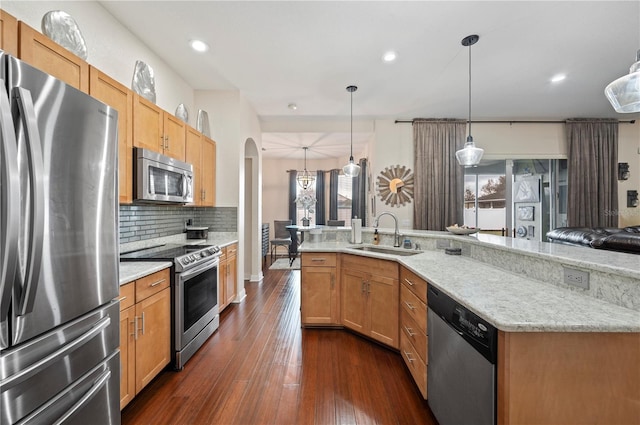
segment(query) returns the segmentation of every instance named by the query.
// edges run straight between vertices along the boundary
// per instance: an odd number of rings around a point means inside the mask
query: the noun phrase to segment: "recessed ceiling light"
[[[209,46],[204,42],[200,40],[194,40],[196,39],[189,41],[189,46],[190,44],[191,48],[198,52],[204,52],[208,50]]]
[[[395,52],[393,51],[389,51],[385,53],[382,58],[384,62],[392,62],[396,60],[397,56]]]
[[[556,83],[564,80],[565,78],[566,80],[566,74],[557,74],[551,78],[551,82]]]
[[[297,105],[294,103],[290,103],[289,105],[288,103],[288,108],[293,111],[297,110]]]

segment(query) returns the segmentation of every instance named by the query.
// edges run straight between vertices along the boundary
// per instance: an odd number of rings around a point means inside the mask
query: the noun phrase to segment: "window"
[[[506,227],[506,176],[504,172],[495,174],[495,170],[480,170],[476,169],[465,173],[464,206],[464,224],[470,227],[479,227],[484,230],[501,234],[502,229]],[[504,161],[500,161],[503,167],[504,167]]]
[[[345,175],[341,173],[338,178],[338,197],[337,206],[338,210],[337,217],[338,220],[345,220],[345,223],[350,223],[352,216],[352,188],[353,178],[346,177]]]

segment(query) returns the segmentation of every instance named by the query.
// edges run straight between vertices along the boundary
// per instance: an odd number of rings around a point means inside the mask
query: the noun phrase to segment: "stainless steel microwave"
[[[164,203],[177,203],[184,204],[193,202],[193,166],[189,164],[143,148],[134,148],[136,171],[135,202]]]

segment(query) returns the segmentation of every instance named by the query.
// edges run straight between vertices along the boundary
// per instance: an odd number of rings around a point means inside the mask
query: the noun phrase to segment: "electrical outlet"
[[[589,289],[589,273],[584,271],[579,270],[566,267],[564,267],[564,282],[567,284],[585,289]]]

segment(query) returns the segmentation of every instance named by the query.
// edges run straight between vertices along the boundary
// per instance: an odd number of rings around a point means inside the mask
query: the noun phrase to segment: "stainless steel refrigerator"
[[[118,273],[117,194],[117,111],[50,76],[0,51],[0,139],[1,143],[0,192],[0,424],[24,423],[120,424],[119,381],[120,376],[119,337]]]

